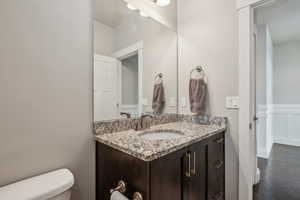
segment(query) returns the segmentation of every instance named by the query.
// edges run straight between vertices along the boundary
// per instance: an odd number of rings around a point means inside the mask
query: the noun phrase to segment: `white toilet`
[[[0,188],[0,200],[71,200],[71,188],[74,184],[74,177],[72,173],[67,169],[62,169],[55,171],[51,172],[27,179]]]

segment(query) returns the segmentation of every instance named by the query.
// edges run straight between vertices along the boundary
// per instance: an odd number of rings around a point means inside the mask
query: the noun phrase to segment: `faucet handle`
[[[142,130],[141,129],[141,120],[139,119],[135,119],[133,125],[132,123],[132,128],[136,131]]]

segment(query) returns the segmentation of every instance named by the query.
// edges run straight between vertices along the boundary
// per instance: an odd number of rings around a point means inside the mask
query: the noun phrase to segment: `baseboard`
[[[274,143],[288,145],[292,146],[296,146],[300,147],[300,140],[296,140],[285,138],[274,138]]]
[[[267,149],[263,148],[265,149],[259,148],[257,153],[257,157],[264,158],[264,159],[268,159],[270,154],[270,150],[268,153]]]

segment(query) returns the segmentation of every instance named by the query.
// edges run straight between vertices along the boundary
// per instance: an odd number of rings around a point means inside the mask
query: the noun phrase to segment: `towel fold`
[[[205,114],[206,110],[206,103],[207,89],[207,85],[203,78],[199,79],[190,79],[189,86],[189,91],[190,105],[190,109],[192,113],[199,114]]]
[[[165,105],[165,95],[164,90],[163,83],[158,83],[160,84],[155,84],[154,86],[153,95],[152,104],[152,108],[155,113],[162,113]]]
[[[118,191],[114,191],[111,195],[111,196],[110,200],[129,200],[129,199],[119,192]]]

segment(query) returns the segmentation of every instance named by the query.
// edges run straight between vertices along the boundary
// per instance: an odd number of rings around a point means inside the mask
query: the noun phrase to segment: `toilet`
[[[55,171],[44,174],[27,179],[2,187],[0,187],[0,199],[3,200],[71,200],[71,189],[74,184],[74,177],[70,170],[66,169],[61,169]]]

